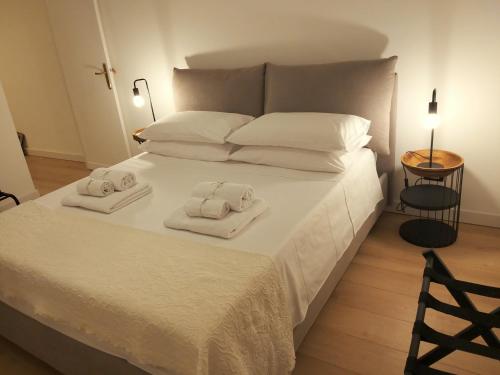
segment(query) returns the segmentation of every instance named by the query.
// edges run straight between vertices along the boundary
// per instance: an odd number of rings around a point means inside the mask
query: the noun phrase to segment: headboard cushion
[[[249,115],[257,117],[263,114],[265,64],[257,66],[237,69],[182,69],[174,68],[173,77],[173,90],[175,107],[176,111],[189,111],[187,110],[230,112]]]
[[[398,82],[398,76],[396,72],[395,74],[394,85],[391,105],[390,120],[389,141],[391,153],[388,155],[378,155],[377,160],[377,170],[380,174],[385,172],[390,173],[394,172],[396,159],[395,156],[396,130],[397,130],[396,122],[397,116],[397,104]]]
[[[390,117],[392,96],[394,87],[396,55],[387,59],[367,60],[315,65],[290,66],[267,64],[266,69],[265,98],[265,113],[278,112],[322,112],[352,114],[366,118],[372,121],[369,134],[373,136],[369,146],[380,155],[390,155]]]

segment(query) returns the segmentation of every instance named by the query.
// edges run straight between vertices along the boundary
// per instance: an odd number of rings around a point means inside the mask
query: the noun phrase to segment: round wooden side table
[[[140,144],[146,141],[146,139],[141,138],[140,135],[141,132],[144,131],[145,128],[135,129],[132,135],[134,140]]]
[[[407,241],[418,246],[430,248],[436,248],[448,246],[456,241],[458,233],[464,164],[463,158],[455,153],[443,150],[433,150],[433,163],[440,164],[439,168],[429,168],[424,165],[429,162],[429,150],[408,151],[400,157],[405,175],[405,186],[400,195],[401,206],[404,211],[407,206],[418,210],[418,218],[410,220],[402,224],[399,230],[400,236]],[[418,177],[415,182],[410,186],[408,176],[409,172]]]

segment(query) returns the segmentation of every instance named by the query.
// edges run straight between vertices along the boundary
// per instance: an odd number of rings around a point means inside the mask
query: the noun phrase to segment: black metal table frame
[[[455,242],[457,238],[460,220],[460,212],[464,166],[463,165],[450,172],[447,176],[441,177],[418,177],[414,184],[410,187],[407,168],[403,165],[403,169],[405,177],[405,187],[401,193],[400,198],[402,211],[405,211],[406,206],[413,208],[418,210],[418,218],[403,223],[400,228],[400,235],[407,241],[418,246],[430,248],[435,248],[448,246]],[[422,196],[427,189],[428,197],[431,190],[434,192],[434,199],[431,204],[426,203],[425,199],[419,198],[415,199],[415,194],[413,194],[413,199],[404,199],[417,189],[419,189]]]

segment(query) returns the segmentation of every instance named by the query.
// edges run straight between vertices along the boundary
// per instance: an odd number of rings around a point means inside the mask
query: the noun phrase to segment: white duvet
[[[288,284],[289,302],[294,326],[304,319],[309,305],[367,217],[373,212],[377,204],[383,197],[376,169],[374,153],[368,149],[360,149],[357,154],[351,168],[343,174],[300,171],[275,167],[232,162],[214,162],[180,159],[144,153],[116,165],[121,170],[135,172],[138,181],[147,182],[152,186],[152,193],[110,215],[61,206],[60,199],[75,189],[74,183],[36,200],[41,204],[90,216],[101,220],[165,234],[169,234],[232,249],[260,253],[273,257],[280,268],[284,282]],[[233,239],[221,239],[199,234],[165,228],[163,223],[166,218],[189,199],[192,189],[200,182],[214,180],[227,181],[252,185],[258,196],[267,202],[269,208]]]

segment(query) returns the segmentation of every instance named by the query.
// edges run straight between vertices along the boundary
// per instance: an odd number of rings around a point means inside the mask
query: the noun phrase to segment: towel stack
[[[253,187],[249,185],[224,182],[200,182],[193,190],[191,198],[187,201],[183,207],[175,211],[164,223],[169,228],[186,230],[225,238],[229,238],[233,237],[237,234],[247,225],[259,215],[266,210],[267,205],[262,199],[256,199]]]
[[[186,203],[184,207],[187,215],[193,217],[204,217],[218,219],[222,219],[232,210],[238,212],[242,212],[252,205],[254,201],[254,190],[252,186],[248,185],[223,182],[201,182],[193,189],[192,196]]]
[[[87,177],[79,181],[76,186],[76,193],[71,194],[63,198],[61,203],[66,206],[81,207],[92,210],[106,213],[110,213],[122,208],[152,191],[151,186],[144,183],[138,184],[134,173],[113,169],[97,168]]]

